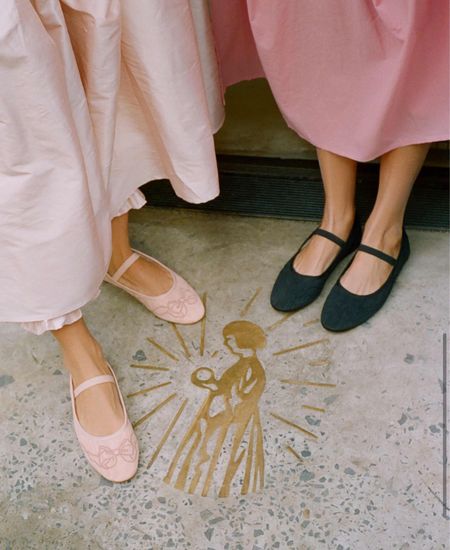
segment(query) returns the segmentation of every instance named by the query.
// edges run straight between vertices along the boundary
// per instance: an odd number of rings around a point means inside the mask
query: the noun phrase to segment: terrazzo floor
[[[63,549],[139,549],[250,550],[269,549],[434,550],[448,548],[450,522],[443,517],[442,493],[443,333],[449,329],[448,233],[410,231],[412,255],[385,309],[362,327],[345,334],[326,333],[318,321],[326,292],[337,277],[336,272],[319,301],[290,317],[272,311],[268,301],[271,285],[279,269],[315,224],[148,208],[133,215],[132,231],[135,245],[159,258],[186,276],[201,293],[206,293],[207,322],[177,329],[157,319],[125,293],[106,285],[98,299],[85,308],[85,317],[116,370],[132,421],[153,413],[136,428],[141,450],[140,468],[134,480],[117,486],[102,479],[89,468],[73,436],[67,377],[56,345],[50,336],[35,337],[12,325],[0,326],[0,550]],[[224,344],[222,331],[230,322],[245,320],[249,334],[262,328],[268,341],[257,353],[261,392],[251,399],[250,427],[241,438],[237,454],[230,451],[238,430],[208,388],[196,382],[208,367],[212,380],[221,381],[224,373],[230,373],[239,360]],[[216,433],[211,426],[216,413],[219,419]],[[201,416],[206,406],[210,416]]]

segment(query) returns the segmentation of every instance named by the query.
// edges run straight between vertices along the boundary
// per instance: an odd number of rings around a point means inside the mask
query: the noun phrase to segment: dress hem
[[[37,335],[41,335],[48,331],[57,330],[66,325],[72,324],[82,318],[81,308],[97,298],[99,295],[104,276],[98,287],[95,294],[81,305],[70,310],[71,312],[53,316],[51,318],[39,319],[34,319],[30,321],[4,321],[7,322],[19,323],[26,331]],[[132,209],[139,209],[147,203],[146,198],[140,190],[137,188],[127,199],[117,213],[110,218],[112,219],[128,212]]]
[[[450,132],[445,135],[441,135],[432,137],[418,138],[410,138],[393,143],[393,145],[388,148],[384,148],[374,156],[366,157],[362,157],[358,155],[350,155],[342,150],[340,150],[334,146],[320,145],[303,135],[296,129],[293,126],[287,125],[292,130],[302,139],[306,141],[314,147],[319,148],[332,153],[361,163],[370,162],[379,158],[383,155],[389,152],[402,147],[427,143],[431,143],[444,142],[450,140]]]

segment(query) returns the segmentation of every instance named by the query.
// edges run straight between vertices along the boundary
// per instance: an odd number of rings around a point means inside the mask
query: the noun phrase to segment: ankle
[[[93,376],[101,374],[108,374],[109,372],[101,347],[93,338],[91,343],[86,343],[83,345],[72,346],[69,348],[63,348],[63,360],[65,368],[69,370],[76,385]]]
[[[380,224],[375,224],[371,222],[370,217],[365,225],[362,243],[384,250],[395,250],[399,248],[402,239],[403,231],[403,224],[396,222],[388,225],[380,226]]]
[[[340,236],[346,237],[350,231],[354,223],[355,217],[355,208],[349,208],[344,211],[336,212],[329,212],[325,210],[320,226],[320,227],[324,229]]]
[[[111,258],[108,269],[108,274],[112,275],[112,274],[118,270],[125,260],[129,258],[133,252],[130,247],[120,247],[122,248],[113,249]]]

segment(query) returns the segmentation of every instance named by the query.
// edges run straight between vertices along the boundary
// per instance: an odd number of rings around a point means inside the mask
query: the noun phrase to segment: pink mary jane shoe
[[[123,482],[132,478],[137,471],[139,454],[138,443],[131,424],[128,418],[122,396],[114,372],[109,365],[112,375],[101,375],[87,380],[74,389],[72,378],[70,378],[70,391],[72,404],[74,428],[79,442],[90,465],[105,478],[114,482]],[[84,391],[94,386],[103,383],[112,383],[116,385],[122,405],[124,416],[124,423],[114,434],[103,436],[94,436],[85,431],[81,425],[76,414],[75,399]]]
[[[106,274],[104,281],[124,290],[134,297],[139,301],[158,317],[169,322],[181,324],[192,324],[201,320],[205,314],[205,309],[201,299],[192,287],[181,277],[162,263],[151,257],[139,251],[134,250],[130,256],[119,268],[112,276]],[[156,296],[144,295],[119,282],[122,275],[141,257],[158,264],[164,269],[170,273],[173,283],[171,288],[166,292]]]

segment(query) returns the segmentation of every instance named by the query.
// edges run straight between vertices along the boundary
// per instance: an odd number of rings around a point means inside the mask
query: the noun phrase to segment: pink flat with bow
[[[128,417],[122,395],[118,386],[116,377],[110,365],[111,375],[100,375],[87,380],[74,388],[72,377],[70,379],[70,392],[72,404],[74,429],[85,456],[93,468],[105,478],[114,482],[122,482],[131,479],[137,471],[139,455],[138,443],[131,424]],[[96,385],[105,383],[115,383],[121,401],[124,417],[124,421],[121,427],[113,434],[102,436],[96,436],[89,433],[82,427],[76,414],[75,400],[82,392]]]

